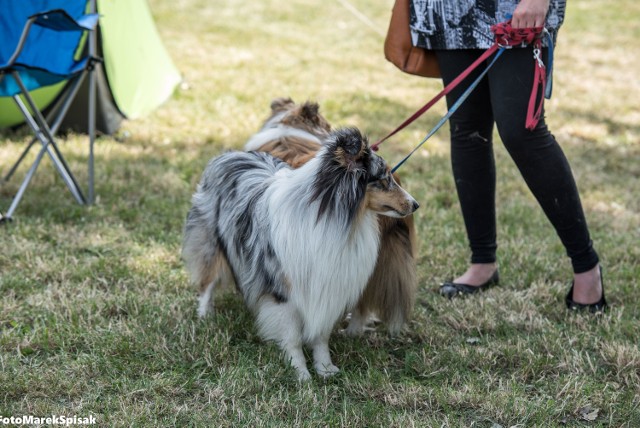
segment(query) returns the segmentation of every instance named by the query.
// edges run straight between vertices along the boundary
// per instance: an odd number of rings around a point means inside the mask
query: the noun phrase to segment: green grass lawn
[[[117,135],[100,137],[96,150],[97,203],[89,208],[78,206],[45,160],[12,222],[0,228],[0,416],[96,415],[99,426],[340,426],[379,427],[640,426],[640,335],[638,287],[640,275],[640,86],[637,44],[640,39],[640,4],[636,0],[571,0],[556,52],[554,96],[546,105],[549,124],[571,161],[595,245],[602,259],[610,311],[601,317],[567,313],[563,301],[571,280],[570,264],[559,241],[503,147],[497,143],[500,286],[476,298],[448,301],[437,294],[438,283],[464,270],[469,256],[450,169],[446,128],[440,131],[400,170],[405,186],[422,205],[416,214],[419,242],[419,295],[412,322],[400,336],[391,337],[382,329],[354,340],[335,332],[331,344],[333,359],[342,373],[326,381],[316,377],[309,384],[299,385],[274,344],[262,344],[239,296],[230,289],[219,294],[214,319],[196,319],[196,293],[190,286],[180,258],[182,226],[195,185],[208,159],[228,149],[239,149],[266,117],[271,99],[280,96],[317,101],[332,124],[358,126],[374,140],[383,136],[439,91],[440,82],[404,75],[383,59],[382,43],[393,1],[350,0],[369,20],[357,18],[339,1],[260,1],[150,0],[158,29],[185,80],[172,99],[148,117],[125,123]],[[445,112],[441,104],[385,145],[380,152],[392,165],[411,149]],[[26,131],[0,133],[0,172],[6,172],[28,140]],[[86,182],[86,139],[72,134],[60,146],[82,182]],[[23,175],[22,169],[14,180],[0,187],[0,210],[5,210]]]

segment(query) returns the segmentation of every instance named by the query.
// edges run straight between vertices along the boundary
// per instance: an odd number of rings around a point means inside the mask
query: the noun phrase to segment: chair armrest
[[[90,31],[94,30],[98,22],[99,14],[88,14],[84,15],[77,20],[71,17],[65,10],[59,9],[48,11],[32,15],[29,19],[35,18],[35,24],[46,28],[58,31]]]
[[[93,31],[97,25],[99,16],[97,13],[84,15],[78,20],[73,19],[67,12],[61,9],[55,9],[30,16],[26,22],[15,50],[8,60],[6,64],[0,64],[0,69],[4,69],[13,66],[23,49],[29,34],[31,27],[35,24],[45,28],[57,31]]]

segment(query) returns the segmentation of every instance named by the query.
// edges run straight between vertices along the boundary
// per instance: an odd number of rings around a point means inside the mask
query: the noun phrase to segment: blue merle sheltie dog
[[[377,264],[357,304],[348,315],[348,324],[344,331],[351,336],[361,335],[367,330],[375,329],[380,325],[391,334],[398,334],[410,320],[416,298],[418,281],[416,269],[417,239],[413,215],[400,218],[378,215],[380,247]],[[283,160],[295,168],[302,166],[316,155],[332,128],[327,119],[321,114],[319,103],[311,101],[296,103],[289,96],[272,99],[269,115],[259,130],[249,138],[245,145],[245,151],[264,151]],[[399,175],[394,172],[393,177],[397,183],[401,184]]]
[[[328,340],[334,326],[358,301],[376,264],[380,244],[377,214],[400,218],[413,213],[418,207],[417,202],[395,182],[384,160],[371,151],[366,140],[356,128],[345,128],[329,133],[315,156],[297,169],[265,152],[229,152],[210,160],[193,197],[184,232],[183,256],[192,281],[200,290],[198,313],[203,317],[212,307],[213,289],[226,274],[231,276],[255,316],[258,332],[263,339],[277,342],[296,371],[300,380],[310,379],[302,348],[305,343],[312,348],[315,371],[324,378],[339,371],[330,358]]]

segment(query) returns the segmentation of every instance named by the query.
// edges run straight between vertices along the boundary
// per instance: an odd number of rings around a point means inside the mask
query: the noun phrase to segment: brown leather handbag
[[[385,58],[405,73],[426,77],[441,77],[440,72],[435,53],[433,51],[413,46],[410,32],[409,21],[409,2],[412,0],[396,0],[392,12],[389,27],[384,45],[384,50]]]

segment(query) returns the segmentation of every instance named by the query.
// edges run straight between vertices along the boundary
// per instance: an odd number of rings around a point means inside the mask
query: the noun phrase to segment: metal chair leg
[[[26,107],[18,95],[13,97],[13,98],[25,117],[27,123],[31,128],[43,146],[52,161],[54,166],[75,198],[78,203],[82,205],[85,204],[85,199],[68,169],[64,163],[60,161],[55,150],[50,147],[50,145],[55,146],[54,140],[48,138],[48,137],[38,125],[33,117],[29,113]]]
[[[8,211],[4,217],[6,219],[11,220],[14,212],[16,209],[26,190],[42,159],[47,150],[46,144],[40,151],[37,156],[36,159],[28,171],[25,178],[22,183],[18,191],[14,197]]]
[[[5,176],[3,179],[7,183],[11,178],[32,147],[38,140],[34,137],[30,142],[18,159],[14,164],[9,171]]]
[[[96,79],[93,70],[89,70],[89,116],[88,120],[89,134],[89,145],[88,168],[88,197],[87,202],[90,206],[95,202],[94,184],[94,147],[96,130],[96,121],[95,117],[96,113]]]
[[[88,178],[88,204],[93,204],[95,200],[94,185],[94,148],[96,129],[96,84],[95,67],[100,66],[100,63],[95,63],[88,69],[89,75],[89,104],[88,108],[89,112],[88,124],[89,140]],[[96,30],[89,33],[88,38],[88,52],[90,57],[97,58],[97,39],[98,35]],[[89,7],[91,13],[97,13],[97,5],[96,0],[90,0]]]
[[[45,119],[49,126],[53,135],[56,134],[70,107],[72,102],[76,95],[85,77],[85,72],[73,80],[71,87],[67,91],[64,102],[58,108],[51,110]],[[9,181],[33,146],[38,141],[38,137],[33,137],[21,155],[11,168],[4,178],[5,182]]]

